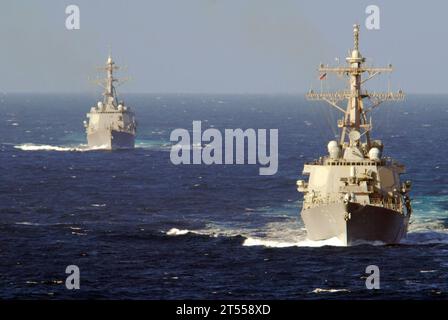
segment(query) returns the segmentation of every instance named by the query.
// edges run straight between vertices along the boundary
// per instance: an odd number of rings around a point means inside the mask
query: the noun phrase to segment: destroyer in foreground
[[[114,83],[118,81],[113,75],[113,71],[119,69],[109,55],[106,66],[101,69],[107,72],[107,78],[100,83],[105,89],[103,94],[104,98],[102,102],[98,102],[96,106],[92,107],[90,111],[87,115],[88,120],[84,122],[86,130],[88,144],[89,148],[98,148],[110,150],[121,149],[127,149],[134,148],[136,131],[136,123],[134,114],[129,107],[125,105],[122,101],[118,102]]]
[[[337,122],[341,132],[340,141],[329,141],[328,146],[328,155],[305,165],[303,173],[310,176],[308,182],[301,180],[297,181],[298,191],[304,193],[303,207],[301,214],[310,240],[322,240],[338,238],[342,245],[350,245],[360,241],[379,241],[389,244],[399,243],[402,238],[406,236],[409,220],[412,212],[409,194],[411,184],[409,180],[401,184],[399,176],[406,171],[403,165],[389,158],[382,157],[383,144],[377,140],[371,140],[372,123],[367,121],[367,114],[382,102],[388,100],[404,100],[404,94],[400,91],[396,93],[372,93],[360,88],[364,83],[379,74],[392,71],[391,65],[385,68],[372,68],[362,66],[365,61],[359,50],[359,25],[354,25],[354,47],[346,61],[348,66],[331,68],[323,65],[320,66],[321,80],[330,72],[347,76],[349,83],[349,90],[331,93],[310,91],[307,95],[308,100],[323,100],[343,113],[343,118]],[[347,109],[341,108],[337,103],[347,100]],[[371,102],[367,107],[362,101],[367,98]]]

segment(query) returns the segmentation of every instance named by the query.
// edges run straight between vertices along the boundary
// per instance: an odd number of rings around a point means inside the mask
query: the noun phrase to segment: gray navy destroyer
[[[87,115],[88,120],[84,121],[87,136],[88,148],[97,148],[110,150],[121,149],[131,149],[135,147],[136,124],[135,117],[130,107],[126,106],[123,101],[118,101],[114,83],[119,82],[113,75],[113,71],[118,69],[110,55],[105,66],[100,69],[107,72],[107,78],[98,83],[105,89],[103,101],[98,102],[96,106],[92,107]]]
[[[303,175],[309,175],[308,181],[297,180],[297,190],[304,193],[301,216],[306,228],[308,240],[325,240],[337,238],[341,244],[346,246],[366,241],[378,241],[388,244],[399,243],[406,235],[412,210],[409,194],[411,187],[411,181],[400,182],[400,175],[405,172],[405,167],[396,161],[382,156],[383,146],[381,141],[371,139],[372,121],[368,119],[369,112],[384,101],[401,101],[405,97],[401,90],[396,93],[388,92],[382,93],[365,91],[362,87],[364,83],[379,74],[392,71],[392,65],[382,68],[364,67],[365,59],[359,51],[359,25],[354,25],[354,47],[346,59],[347,65],[340,67],[331,67],[320,65],[320,81],[330,72],[348,77],[348,90],[335,92],[311,91],[307,94],[307,100],[323,100],[342,113],[342,118],[338,122],[338,126],[341,130],[340,140],[328,142],[328,155],[304,165]],[[339,106],[342,101],[347,101],[346,109]],[[364,104],[366,98],[369,102]]]

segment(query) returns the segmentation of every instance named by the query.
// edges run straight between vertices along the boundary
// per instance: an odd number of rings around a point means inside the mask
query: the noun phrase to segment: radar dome
[[[337,141],[333,140],[329,142],[327,148],[328,146],[328,150],[330,150],[330,148],[337,147],[338,147],[338,145]]]
[[[357,49],[353,50],[351,54],[351,58],[355,59],[359,59],[363,57],[362,56],[359,51],[360,50],[355,50]]]
[[[381,156],[381,152],[378,148],[374,147],[369,150],[369,158],[372,160],[380,160]]]
[[[330,158],[334,159],[338,159],[340,156],[340,149],[338,144],[337,141],[332,140],[332,141],[329,142],[327,146],[328,152],[330,156]]]
[[[361,136],[360,132],[356,130],[352,130],[349,134],[349,138],[352,143],[356,142],[360,140]]]

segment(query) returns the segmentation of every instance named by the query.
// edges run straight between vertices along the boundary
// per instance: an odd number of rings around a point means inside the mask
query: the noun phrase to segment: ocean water
[[[407,164],[408,173],[404,178],[413,180],[414,214],[407,239],[400,246],[366,243],[351,247],[339,247],[337,241],[312,242],[306,239],[306,231],[300,218],[301,197],[294,184],[300,178],[304,162],[325,154],[327,142],[334,138],[336,114],[323,104],[308,102],[296,95],[126,95],[127,104],[134,108],[139,122],[137,149],[129,151],[88,150],[82,122],[89,107],[96,102],[96,95],[26,95],[0,94],[0,298],[82,299],[86,298],[109,299],[446,299],[448,295],[448,153],[447,149],[448,96],[409,96],[404,103],[384,105],[373,113],[374,138],[384,140],[385,154]],[[192,129],[192,120],[202,120],[203,128],[279,128],[279,171],[273,176],[258,176],[259,165],[173,165],[170,161],[170,132],[176,128]],[[81,273],[81,290],[65,289],[65,267],[77,264]],[[365,270],[368,265],[377,265],[380,269],[381,290],[365,289]]]

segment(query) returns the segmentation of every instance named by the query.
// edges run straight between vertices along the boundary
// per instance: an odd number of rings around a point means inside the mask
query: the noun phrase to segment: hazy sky
[[[110,47],[117,63],[127,68],[122,74],[133,78],[119,90],[127,92],[279,93],[305,93],[316,79],[316,69],[320,62],[335,63],[335,56],[343,60],[352,44],[352,25],[356,22],[361,24],[361,52],[376,65],[394,64],[395,71],[391,78],[393,87],[402,88],[409,93],[448,93],[448,66],[446,62],[448,55],[448,2],[443,0],[409,1],[402,0],[386,1],[343,0],[339,1],[306,0],[108,0],[0,0],[0,92],[90,92],[100,90],[87,80],[96,76],[95,67],[104,63]],[[69,31],[65,28],[65,7],[70,4],[77,4],[81,12],[81,30]],[[381,30],[368,31],[363,24],[366,18],[365,8],[372,3],[381,8]]]

